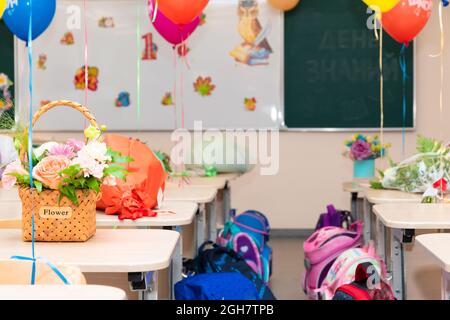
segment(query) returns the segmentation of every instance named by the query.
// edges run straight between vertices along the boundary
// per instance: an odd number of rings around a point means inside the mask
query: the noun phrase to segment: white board
[[[185,116],[185,127],[191,129],[195,120],[201,120],[204,128],[271,128],[280,126],[283,118],[282,99],[282,68],[283,50],[282,31],[283,21],[282,14],[268,5],[265,0],[211,0],[205,11],[206,22],[198,27],[187,43],[190,50],[185,61],[175,58],[179,56],[151,25],[147,10],[147,0],[87,0],[88,65],[98,67],[98,89],[88,93],[88,106],[99,122],[108,126],[108,130],[170,130],[181,126],[182,110]],[[83,2],[79,0],[58,0],[55,17],[46,32],[33,42],[33,106],[37,109],[42,101],[66,99],[84,103],[84,90],[76,90],[73,82],[76,70],[84,65],[84,19]],[[238,24],[246,22],[254,27],[258,21],[260,29],[244,30],[256,36],[260,33],[267,32],[266,40],[272,52],[261,60],[265,65],[252,66],[235,60],[229,53],[237,47],[242,50],[243,37],[238,30]],[[84,124],[84,120],[71,109],[52,110],[39,121],[35,130],[80,130]],[[141,60],[141,104],[139,117],[137,105],[137,64],[138,58],[137,30],[138,12],[142,35],[150,32],[157,47],[157,60]],[[19,103],[24,109],[28,104],[28,59],[26,46],[21,42],[18,47]],[[198,77],[210,77],[215,88],[209,96],[202,96],[194,91],[194,83]],[[115,107],[115,100],[122,91],[129,92],[131,104],[127,107]],[[69,30],[68,23],[73,22],[73,5],[80,10],[80,28]],[[176,107],[162,105],[161,101],[166,92],[175,92]],[[71,31],[75,40],[73,45],[61,45],[60,40],[66,31]],[[113,17],[114,28],[100,28],[98,22],[102,17]],[[244,98],[256,99],[254,111],[250,111],[244,104]],[[45,70],[38,67],[39,55],[46,55]],[[265,52],[259,47],[252,47],[253,54]],[[144,39],[139,44],[144,50]],[[177,124],[175,120],[175,109],[177,113]]]

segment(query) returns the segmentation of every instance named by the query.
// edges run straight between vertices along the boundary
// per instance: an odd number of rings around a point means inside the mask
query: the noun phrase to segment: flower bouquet
[[[386,149],[390,148],[390,144],[381,144],[377,135],[373,137],[361,135],[362,134],[355,134],[350,141],[345,141],[345,144],[348,150],[344,152],[344,156],[348,157],[354,161],[354,178],[364,178],[373,177],[375,173],[375,165],[374,161],[375,159],[385,155]]]
[[[3,187],[11,187],[18,184],[19,188],[19,195],[22,201],[22,216],[23,240],[30,241],[32,237],[32,218],[34,214],[35,241],[86,241],[95,234],[96,226],[96,203],[99,197],[101,184],[114,184],[116,178],[125,179],[127,174],[126,168],[116,163],[133,161],[127,157],[123,157],[106,146],[101,137],[106,128],[99,128],[94,118],[85,107],[70,101],[55,101],[41,107],[33,118],[33,125],[42,114],[54,107],[62,105],[71,107],[83,113],[88,119],[91,126],[84,130],[85,141],[70,139],[65,143],[48,142],[32,150],[32,179],[30,179],[29,161],[27,155],[28,143],[26,131],[16,135],[15,143],[21,158],[9,164],[5,169],[3,177]]]
[[[372,188],[380,188],[401,190],[405,192],[420,193],[424,193],[424,199],[426,203],[432,201],[440,194],[447,192],[447,183],[450,178],[450,147],[444,145],[438,141],[420,136],[417,137],[417,154],[397,164],[392,163],[391,167],[380,173],[382,177],[378,180],[371,181]]]

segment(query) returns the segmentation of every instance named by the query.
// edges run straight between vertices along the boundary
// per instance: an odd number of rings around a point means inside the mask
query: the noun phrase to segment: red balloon
[[[393,9],[385,13],[382,13],[381,22],[384,29],[392,38],[401,43],[407,44],[417,36],[422,30],[428,21],[431,14],[432,6],[432,0],[401,0]]]
[[[208,3],[208,0],[157,0],[158,7],[161,12],[174,23],[183,25],[191,23],[195,19],[202,14],[202,12]]]

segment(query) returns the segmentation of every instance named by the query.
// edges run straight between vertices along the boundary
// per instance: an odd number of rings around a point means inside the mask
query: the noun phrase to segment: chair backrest
[[[0,261],[0,285],[26,285],[30,284],[31,278],[32,263],[28,261],[12,260]],[[64,283],[62,281],[48,265],[42,262],[36,262],[36,284],[41,285],[60,285]],[[57,266],[58,270],[64,275],[71,284],[78,285],[82,285],[86,284],[86,279],[80,270],[76,267],[62,266]]]

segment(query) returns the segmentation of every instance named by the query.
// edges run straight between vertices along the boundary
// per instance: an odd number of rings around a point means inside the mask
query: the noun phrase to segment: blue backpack
[[[236,272],[241,274],[253,283],[258,293],[259,300],[276,300],[273,294],[259,276],[247,263],[242,257],[242,256],[231,249],[219,246],[210,242],[205,242],[199,249],[197,257],[193,260],[189,260],[184,263],[185,273],[189,276],[208,273]],[[233,286],[229,285],[229,290],[234,290]],[[211,248],[206,249],[207,246],[211,246]]]
[[[240,254],[251,268],[255,271],[266,284],[268,283],[272,272],[272,249],[267,243],[269,239],[270,227],[268,220],[262,213],[254,210],[248,210],[236,217],[236,210],[230,210],[230,220],[224,226],[224,228],[217,237],[217,243],[222,246],[234,251]]]
[[[195,275],[182,280],[175,285],[175,296],[176,300],[260,300],[257,289],[251,281],[238,272],[222,272],[220,273],[207,273]]]

